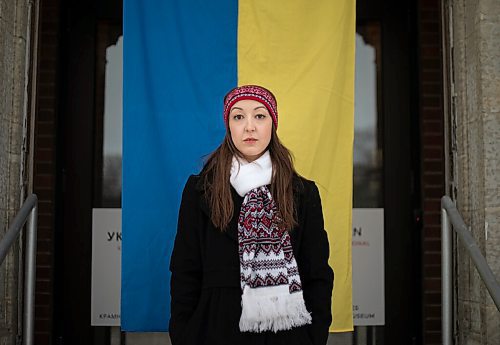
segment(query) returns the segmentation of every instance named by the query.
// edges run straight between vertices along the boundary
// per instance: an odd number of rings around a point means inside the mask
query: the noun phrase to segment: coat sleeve
[[[200,234],[204,222],[202,213],[200,207],[200,194],[196,189],[196,176],[191,176],[188,180],[183,191],[181,203],[179,211],[177,231],[170,263],[171,279],[170,289],[171,297],[171,316],[169,326],[170,337],[173,345],[179,344],[182,340],[187,324],[191,317],[198,303],[201,291],[202,273],[202,269],[200,247]]]
[[[312,324],[307,326],[308,333],[314,345],[325,345],[328,339],[329,327],[332,321],[331,308],[331,303],[334,275],[332,268],[328,265],[329,251],[329,246],[327,234],[324,228],[324,222],[321,202],[319,192],[314,182],[307,181],[306,190],[306,195],[304,201],[305,212],[304,213],[304,224],[300,254],[299,255],[301,264],[300,271],[304,298],[306,305],[312,316]]]

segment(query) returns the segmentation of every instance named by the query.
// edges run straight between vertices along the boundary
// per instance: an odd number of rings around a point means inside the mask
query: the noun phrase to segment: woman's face
[[[250,162],[260,157],[265,151],[270,142],[273,123],[271,115],[265,106],[260,102],[253,100],[240,100],[234,104],[230,110],[228,123],[232,141],[238,150],[246,160]]]

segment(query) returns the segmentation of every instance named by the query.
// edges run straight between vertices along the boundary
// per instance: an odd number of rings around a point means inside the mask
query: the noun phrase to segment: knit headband
[[[225,125],[227,124],[230,111],[233,105],[238,101],[248,99],[257,101],[261,103],[266,107],[270,114],[272,118],[274,124],[277,129],[278,123],[278,119],[277,104],[276,99],[272,93],[268,90],[263,87],[256,85],[244,85],[235,88],[230,91],[224,98],[224,113],[223,111]]]

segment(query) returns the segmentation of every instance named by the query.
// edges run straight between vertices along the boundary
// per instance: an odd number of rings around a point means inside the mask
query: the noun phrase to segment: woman
[[[173,345],[305,344],[326,345],[331,317],[331,296],[333,285],[333,272],[328,264],[329,248],[327,236],[324,230],[321,202],[316,185],[295,173],[290,152],[282,145],[277,136],[278,116],[276,99],[268,89],[254,85],[244,85],[231,90],[224,98],[224,119],[227,130],[224,141],[209,158],[200,174],[189,177],[184,189],[178,219],[178,228],[171,261],[171,308],[170,335]]]

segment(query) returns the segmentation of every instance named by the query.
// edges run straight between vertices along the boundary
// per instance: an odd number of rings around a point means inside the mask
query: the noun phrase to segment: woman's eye
[[[239,114],[237,114],[233,116],[234,121],[235,120],[239,120],[243,118],[243,115]]]
[[[257,114],[256,117],[258,119],[263,119],[267,116],[264,114]]]

